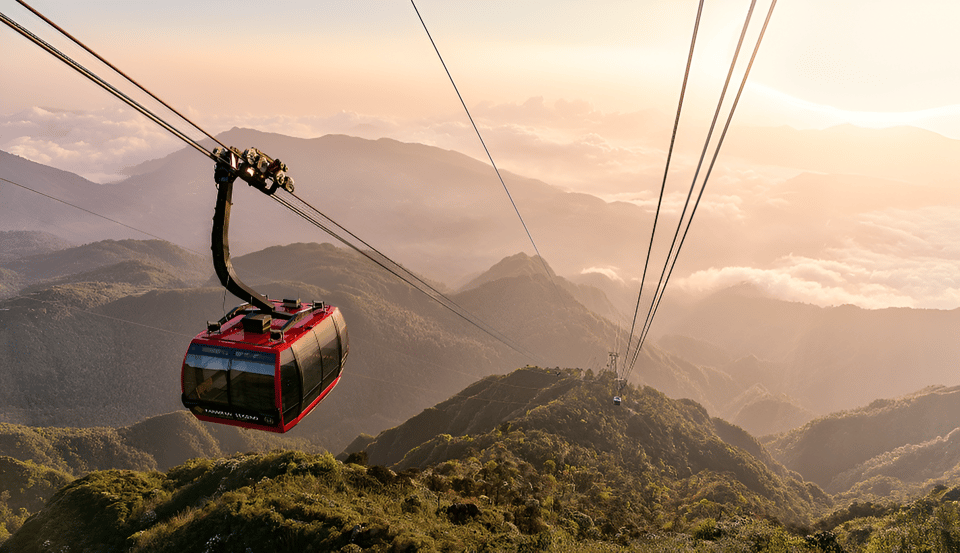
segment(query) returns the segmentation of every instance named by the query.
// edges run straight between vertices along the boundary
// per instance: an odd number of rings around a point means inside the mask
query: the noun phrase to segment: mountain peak
[[[673,400],[649,387],[620,389],[612,373],[595,373],[573,369],[551,370],[527,366],[504,376],[489,376],[399,426],[355,443],[366,451],[370,463],[386,464],[397,470],[433,467],[483,467],[513,464],[547,468],[569,467],[556,478],[563,478],[579,471],[593,483],[616,482],[621,492],[659,471],[682,480],[690,478],[714,479],[716,474],[724,474],[724,486],[732,485],[766,511],[789,520],[798,518],[786,505],[801,506],[800,510],[813,509],[826,498],[812,487],[798,494],[801,484],[754,439],[741,429],[709,416],[703,407],[692,400]],[[623,405],[615,406],[610,399],[619,389],[624,395]],[[704,494],[713,501],[725,501],[723,494],[715,491]],[[639,517],[634,520],[639,527],[644,524]],[[599,518],[600,511],[587,513]]]
[[[467,291],[478,287],[488,282],[510,277],[544,275],[545,265],[550,279],[556,278],[556,274],[540,256],[530,256],[525,253],[521,252],[514,255],[505,257],[486,271],[463,286],[460,291]]]

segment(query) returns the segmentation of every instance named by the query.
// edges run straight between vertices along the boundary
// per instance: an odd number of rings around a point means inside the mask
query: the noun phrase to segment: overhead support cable
[[[692,221],[704,192],[708,180],[715,165],[721,147],[726,135],[750,73],[761,43],[766,31],[777,0],[772,0],[771,4],[752,53],[740,85],[734,100],[715,149],[701,188],[693,207],[690,218],[685,228],[669,271],[664,282],[664,288],[671,275],[676,264],[676,260],[684,243]],[[653,313],[650,318],[651,322],[659,306],[662,295],[662,291],[653,309]],[[645,340],[649,329],[649,323],[641,337],[639,349]]]
[[[700,157],[674,234],[654,294],[654,298],[648,310],[638,344],[631,361],[631,369],[638,357],[645,335],[652,321],[656,306],[665,289],[667,272],[671,265],[671,258],[675,262],[677,252],[676,248],[681,231],[685,222],[685,218],[710,144],[719,116],[743,43],[757,0],[751,0],[742,30],[726,76],[714,114],[710,124]],[[687,219],[686,223],[689,227],[691,219]]]
[[[522,216],[517,205],[498,168],[461,94],[433,38],[426,25],[425,21],[416,6],[415,1],[410,1],[442,65],[479,140],[520,222],[541,263],[548,281],[552,283],[562,304],[562,297],[559,292],[558,286],[551,276],[550,271],[543,256],[540,252],[527,225]]]
[[[651,324],[659,301],[665,289],[668,271],[671,267],[671,258],[675,264],[676,258],[678,241],[685,221],[688,227],[693,218],[685,220],[701,169],[703,165],[719,116],[743,43],[757,0],[751,0],[742,30],[726,76],[714,114],[710,124],[700,157],[674,234],[655,290],[653,299],[648,310],[640,336],[629,366],[631,371],[639,355],[644,339]]]
[[[729,112],[722,132],[715,147],[711,161],[685,227],[684,221],[697,180],[704,161],[735,66],[757,1],[752,0],[745,21],[717,106],[682,212],[655,291],[636,348],[629,364],[625,366],[624,378],[632,371],[647,336],[673,270],[699,204],[735,111],[776,4],[776,0],[772,0],[765,20],[740,84],[737,94]]]
[[[174,127],[132,98],[104,80],[94,73],[53,46],[0,12],[0,20],[5,24],[73,69],[151,120],[172,134],[211,159],[215,159],[210,151]]]
[[[271,197],[285,207],[310,223],[320,229],[422,293],[473,326],[522,355],[535,360],[542,361],[537,355],[507,337],[482,320],[471,313],[417,275],[367,243],[298,196],[285,191],[279,192]],[[368,249],[362,248],[342,236],[333,227],[339,229]],[[288,194],[301,205],[299,205],[286,198]]]
[[[380,252],[297,196],[280,188],[302,205],[296,204],[277,193],[269,194],[273,199],[294,213],[375,263],[385,270],[435,301],[459,317],[518,353],[532,360],[541,360],[538,356],[500,333],[413,273]],[[219,161],[218,157],[171,124],[91,71],[4,14],[0,13],[0,20],[38,46],[148,118],[210,159]],[[377,255],[372,254],[344,238],[333,227],[337,227]],[[132,82],[111,64],[102,60],[112,69]],[[211,135],[191,122],[186,121],[207,135]],[[161,100],[155,98],[166,107],[177,113]],[[48,24],[53,25],[53,21],[43,18]]]
[[[214,136],[207,132],[177,110],[161,99],[136,81],[83,43],[51,20],[29,5],[23,0],[16,1],[23,6],[39,18],[104,64],[118,74],[176,115],[223,148],[227,148],[227,146]]]
[[[657,227],[666,185],[667,178],[674,148],[684,99],[687,86],[704,4],[704,0],[700,0],[697,12],[684,74],[676,115],[666,159],[665,168],[654,218],[651,230],[651,234],[642,274],[634,316],[624,350],[624,360],[628,354],[635,334],[644,286]]]

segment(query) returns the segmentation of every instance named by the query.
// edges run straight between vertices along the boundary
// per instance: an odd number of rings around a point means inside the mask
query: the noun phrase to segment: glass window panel
[[[257,411],[266,411],[275,409],[275,391],[273,374],[266,375],[255,372],[236,370],[230,370],[230,393],[233,407],[237,409],[245,409]],[[235,365],[239,362],[234,360]]]
[[[339,374],[341,360],[337,332],[332,316],[322,325],[316,329],[318,339],[321,345],[321,355],[324,368],[324,372],[330,381],[330,375]]]
[[[190,353],[186,356],[185,363],[189,366],[199,368],[214,370],[227,370],[229,360],[225,358]]]
[[[341,312],[336,309],[331,318],[335,321],[339,336],[340,336],[341,362],[342,363],[343,359],[347,357],[349,349],[349,343],[346,323]]]
[[[234,370],[265,375],[273,377],[275,373],[275,367],[271,364],[256,362],[243,359],[234,359],[230,368]]]
[[[291,348],[281,352],[281,364],[280,368],[281,378],[281,393],[282,407],[285,422],[291,421],[300,414],[300,403],[302,394],[300,374],[298,369]]]
[[[223,358],[193,354],[187,354],[185,361],[185,385],[187,397],[191,399],[214,403],[224,406],[228,406],[227,386],[228,388],[227,377],[228,360]]]
[[[297,360],[299,364],[302,374],[305,399],[304,403],[308,403],[320,393],[316,389],[321,384],[323,375],[322,370],[320,347],[312,332],[308,332],[293,345]]]

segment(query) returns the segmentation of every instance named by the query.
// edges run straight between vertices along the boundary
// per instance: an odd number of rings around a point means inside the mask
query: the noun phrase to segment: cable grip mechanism
[[[294,180],[286,174],[287,166],[281,160],[272,158],[255,148],[249,148],[241,153],[238,149],[232,147],[228,148],[219,147],[214,149],[213,156],[216,162],[214,180],[219,185],[234,181],[237,177],[270,196],[279,188],[283,188],[290,193],[294,193]]]

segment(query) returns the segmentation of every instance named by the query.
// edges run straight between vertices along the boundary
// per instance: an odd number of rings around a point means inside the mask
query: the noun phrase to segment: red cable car
[[[219,186],[212,237],[213,260],[217,275],[226,289],[248,302],[232,310],[193,339],[185,356],[181,374],[182,402],[199,420],[281,433],[291,430],[337,385],[349,350],[346,324],[339,310],[322,302],[302,302],[298,300],[272,300],[260,295],[238,280],[229,258],[228,231],[234,179],[239,177],[269,195],[281,186],[292,191],[292,180],[285,176],[286,166],[252,149],[243,152],[219,149],[214,152],[219,158],[215,172],[215,180]]]
[[[261,313],[253,305],[241,305],[193,339],[185,357],[182,374],[183,403],[200,420],[284,433],[303,419],[337,384],[348,349],[346,325],[338,308],[320,303],[302,303],[298,300],[272,300],[276,309],[296,316],[286,321]]]

